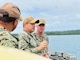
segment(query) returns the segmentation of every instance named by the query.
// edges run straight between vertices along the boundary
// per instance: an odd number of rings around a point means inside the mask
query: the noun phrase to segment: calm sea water
[[[48,35],[49,41],[49,51],[50,53],[54,51],[60,52],[64,52],[69,53],[77,57],[77,60],[80,60],[80,35],[50,35],[49,37]]]

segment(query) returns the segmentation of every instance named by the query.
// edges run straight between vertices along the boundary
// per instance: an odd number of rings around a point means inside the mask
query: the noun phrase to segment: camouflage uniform
[[[35,34],[32,34],[25,31],[23,31],[19,36],[19,46],[18,44],[19,48],[19,49],[27,51],[41,55],[47,51],[44,49],[42,51],[38,51],[37,48],[39,45],[41,41],[41,40],[40,41],[38,37],[37,38],[34,36],[38,36]],[[46,35],[43,36],[46,36],[41,39],[45,39],[47,40],[47,39]]]
[[[42,36],[40,36],[36,33],[33,33],[36,39],[37,41],[38,39],[39,44],[43,41],[45,40],[49,43],[47,35],[46,35],[44,32]],[[47,51],[45,47],[42,51],[41,49],[40,55],[44,55],[42,54],[47,53]]]
[[[4,46],[17,48],[18,46],[17,42],[18,40],[18,39],[11,35],[4,27],[0,26],[0,45]]]
[[[19,36],[19,49],[31,52],[38,54],[39,52],[37,50],[38,45],[38,41],[33,37],[33,35],[25,31],[23,31]]]

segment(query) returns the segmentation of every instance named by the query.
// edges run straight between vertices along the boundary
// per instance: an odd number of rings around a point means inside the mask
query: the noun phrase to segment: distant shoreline
[[[80,30],[70,30],[66,31],[50,31],[44,32],[48,35],[80,35]]]
[[[80,30],[69,30],[65,31],[46,31],[45,33],[48,35],[80,35]],[[17,36],[19,34],[14,34],[16,33],[12,34],[12,35]]]

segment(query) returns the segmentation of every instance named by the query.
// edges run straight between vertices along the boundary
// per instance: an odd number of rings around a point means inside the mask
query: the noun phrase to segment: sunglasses
[[[45,26],[45,24],[41,24],[38,26]]]

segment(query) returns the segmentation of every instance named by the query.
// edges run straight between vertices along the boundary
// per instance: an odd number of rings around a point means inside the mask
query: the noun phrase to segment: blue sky
[[[46,27],[45,31],[60,31],[69,30],[73,30],[80,29],[80,0],[0,0],[0,6],[7,2],[10,2],[16,4],[21,10],[21,14],[23,18],[23,19],[27,17],[28,16],[32,16],[36,19],[39,18],[44,18],[46,21]],[[14,33],[20,33],[22,31],[23,27],[22,26],[22,22],[20,22],[17,27],[13,32]]]

